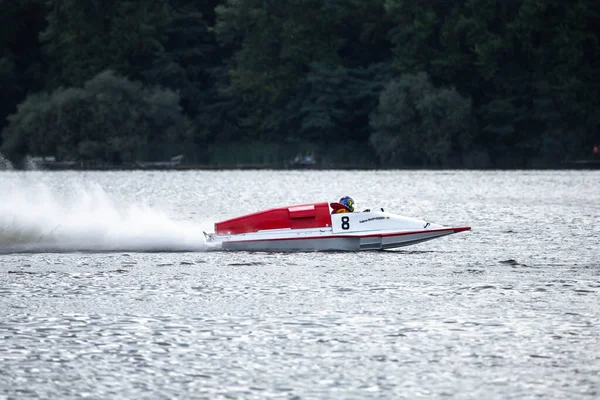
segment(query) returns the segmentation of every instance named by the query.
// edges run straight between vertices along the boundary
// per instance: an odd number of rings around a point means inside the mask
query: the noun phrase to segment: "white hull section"
[[[332,227],[328,227],[304,229],[278,229],[231,235],[225,235],[207,234],[207,244],[226,250],[251,251],[358,251],[391,249],[415,244],[438,238],[468,229],[469,228],[452,228],[426,222],[422,220],[414,219],[383,212],[365,212],[361,213],[351,213],[335,214],[331,216]]]

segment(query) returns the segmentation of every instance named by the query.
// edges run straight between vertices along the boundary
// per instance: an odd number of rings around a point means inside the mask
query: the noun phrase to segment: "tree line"
[[[3,95],[0,99],[0,152],[14,161],[29,155],[53,155],[62,160],[102,160],[116,162],[147,160],[191,151],[198,164],[215,161],[210,149],[232,146],[272,149],[273,144],[312,151],[349,163],[357,159],[383,167],[522,167],[557,164],[570,159],[585,157],[600,140],[600,37],[594,27],[600,25],[600,3],[595,0],[468,0],[420,2],[409,0],[89,0],[0,0],[0,84]]]

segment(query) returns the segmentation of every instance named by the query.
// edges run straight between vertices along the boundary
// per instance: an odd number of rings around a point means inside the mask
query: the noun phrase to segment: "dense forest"
[[[3,91],[0,100],[0,152],[16,163],[27,155],[54,156],[59,160],[123,162],[164,159],[182,153],[188,162],[199,164],[240,163],[276,163],[299,154],[311,154],[329,164],[388,167],[522,167],[558,165],[566,160],[592,156],[591,148],[600,142],[600,4],[597,0],[429,0],[84,0],[0,0],[0,85]]]

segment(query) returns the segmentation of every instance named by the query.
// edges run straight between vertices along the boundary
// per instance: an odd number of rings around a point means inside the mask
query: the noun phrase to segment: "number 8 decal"
[[[341,219],[342,223],[341,226],[343,230],[348,230],[350,228],[349,221],[349,217],[347,216],[343,216]]]

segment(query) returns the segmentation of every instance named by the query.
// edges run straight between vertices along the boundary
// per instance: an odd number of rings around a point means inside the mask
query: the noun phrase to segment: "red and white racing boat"
[[[354,251],[390,249],[419,243],[455,233],[470,230],[470,227],[447,227],[422,220],[405,217],[381,211],[372,211],[332,214],[332,211],[342,207],[339,203],[318,203],[274,208],[215,223],[215,233],[205,234],[207,244],[226,250],[259,251]]]

